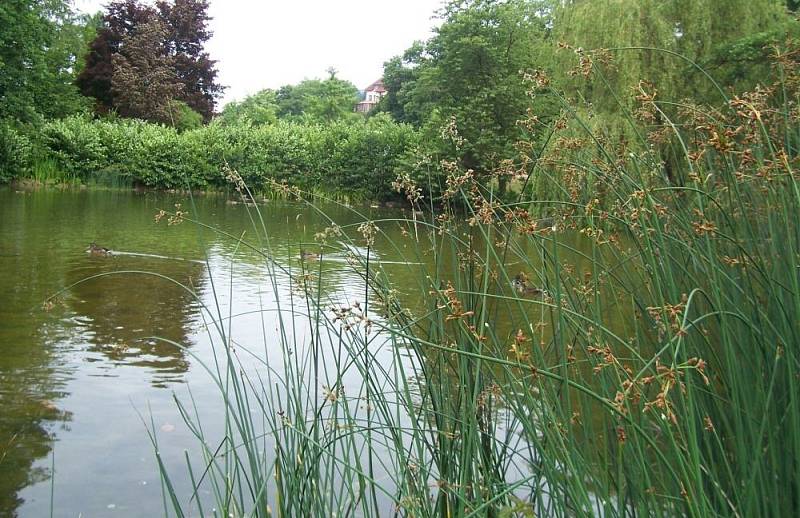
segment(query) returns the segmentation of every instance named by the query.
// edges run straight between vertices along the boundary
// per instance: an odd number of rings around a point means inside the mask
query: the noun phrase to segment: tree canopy
[[[517,122],[523,118],[531,102],[522,79],[523,72],[542,66],[542,52],[548,29],[544,2],[525,0],[459,0],[448,3],[439,14],[442,23],[428,42],[417,42],[401,56],[389,60],[384,66],[384,80],[389,93],[380,106],[399,120],[420,125],[433,143],[445,125],[458,133],[458,145],[452,145],[440,140],[439,153],[457,160],[463,167],[480,173],[492,170],[502,161],[514,157],[514,144],[523,134]],[[543,104],[539,107],[543,113],[553,110]],[[501,180],[501,191],[505,183]]]
[[[518,124],[531,117],[544,122],[558,115],[561,108],[555,90],[592,107],[591,124],[613,133],[630,121],[640,83],[671,103],[664,106],[668,116],[685,97],[708,103],[720,102],[727,96],[753,87],[772,73],[767,56],[776,43],[799,31],[783,0],[729,0],[721,10],[719,0],[451,0],[437,13],[441,23],[429,40],[412,44],[404,53],[384,63],[384,81],[389,92],[378,107],[397,120],[417,125],[425,135],[425,153],[456,162],[460,167],[480,174],[497,169],[504,160],[517,160],[516,142],[523,138],[534,142],[541,138],[532,127]],[[538,89],[536,96],[528,95],[524,75],[547,78],[554,90]]]
[[[233,101],[225,105],[225,106],[218,118],[220,122],[227,125],[242,124],[251,124],[257,126],[273,124],[277,121],[278,106],[276,92],[270,89],[265,89],[247,97],[241,101]]]
[[[108,5],[96,38],[91,43],[86,65],[77,82],[82,92],[96,100],[96,110],[101,113],[116,110],[120,115],[164,122],[165,106],[181,102],[208,120],[213,116],[216,101],[224,88],[217,83],[215,63],[203,48],[210,36],[207,0],[188,0],[160,1],[153,7],[134,0],[115,0]],[[142,93],[149,90],[163,95],[158,101],[146,100]],[[126,93],[126,88],[132,88],[130,94]]]
[[[768,56],[788,37],[800,36],[792,11],[798,7],[795,0],[729,0],[721,10],[719,0],[450,0],[436,13],[440,23],[429,40],[413,42],[405,52],[385,61],[383,79],[388,91],[376,110],[387,113],[396,121],[412,124],[423,136],[418,154],[438,164],[451,165],[483,177],[524,159],[517,144],[541,145],[548,131],[547,124],[519,124],[522,120],[547,122],[560,116],[563,104],[580,105],[588,125],[622,142],[642,130],[633,124],[665,127],[687,98],[697,103],[720,104],[728,97],[750,89],[776,73]],[[96,113],[112,113],[187,129],[210,120],[223,88],[218,84],[216,66],[204,48],[211,36],[207,0],[112,0],[97,17],[76,16],[66,0],[6,0],[0,9],[0,118],[28,122],[88,111],[93,100]],[[224,124],[271,125],[281,120],[315,124],[362,118],[353,110],[360,97],[357,88],[330,69],[327,77],[261,91],[241,101],[228,104],[218,119]],[[637,101],[642,89],[659,98],[661,111],[651,120],[634,122]],[[531,77],[547,77],[549,87],[531,91]],[[499,188],[503,192],[506,179],[499,175]]]
[[[84,110],[88,105],[73,84],[76,73],[81,69],[83,62],[82,58],[87,39],[93,38],[95,24],[91,17],[75,15],[70,9],[68,2],[61,0],[7,0],[0,3],[0,118],[12,118],[22,121],[32,121],[40,117],[60,117]]]
[[[226,124],[245,122],[255,125],[272,124],[279,119],[319,123],[331,122],[361,116],[354,113],[354,108],[359,100],[357,88],[350,82],[336,78],[336,70],[328,69],[329,77],[323,80],[317,79],[307,79],[296,85],[285,85],[277,90],[265,89],[238,102],[232,102],[226,105],[220,117],[220,121]]]
[[[164,24],[155,17],[138,26],[136,31],[124,35],[120,46],[126,50],[112,55],[113,74],[111,79],[113,96],[117,113],[122,117],[140,118],[169,124],[174,118],[172,108],[177,100],[181,98],[185,87],[176,74],[172,57],[160,52],[167,30]]]
[[[355,106],[359,102],[358,90],[351,82],[337,78],[335,69],[328,69],[329,77],[323,80],[317,79],[307,79],[296,85],[287,85],[282,87],[277,91],[276,100],[278,107],[278,117],[327,122],[351,116]]]
[[[786,30],[789,20],[784,3],[779,0],[727,0],[723,10],[717,0],[620,0],[608,1],[572,0],[556,9],[553,33],[556,41],[569,44],[572,49],[585,50],[585,55],[571,58],[568,51],[556,55],[556,76],[589,99],[600,109],[619,112],[617,95],[629,93],[641,80],[651,84],[661,95],[674,101],[684,97],[714,97],[716,91],[694,65],[707,66],[719,53],[719,49],[766,31]],[[583,58],[584,64],[593,59],[590,53],[596,49],[610,49],[608,57],[613,66],[604,67],[602,77],[569,72]],[[725,77],[718,77],[727,88],[736,84],[724,84]]]

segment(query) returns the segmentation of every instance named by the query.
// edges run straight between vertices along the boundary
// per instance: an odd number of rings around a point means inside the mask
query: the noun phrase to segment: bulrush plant
[[[511,176],[519,189],[517,199],[503,200],[473,172],[447,162],[444,198],[431,201],[407,174],[394,183],[422,213],[411,218],[371,219],[351,208],[357,223],[330,222],[318,232],[320,250],[344,254],[343,265],[363,279],[363,298],[345,303],[321,291],[323,261],[305,264],[304,296],[276,297],[279,308],[264,320],[281,332],[263,338],[263,370],[241,370],[221,314],[215,318],[224,361],[209,368],[225,405],[226,437],[206,438],[191,405],[178,403],[204,449],[203,465],[186,457],[196,489],[211,487],[218,515],[337,516],[794,516],[800,512],[800,327],[800,237],[797,224],[800,205],[797,172],[798,119],[796,50],[777,54],[779,85],[731,98],[718,108],[681,104],[676,120],[668,119],[656,92],[643,82],[635,93],[640,108],[628,121],[642,140],[626,144],[589,132],[579,107],[567,103],[543,143],[517,146],[531,152],[496,173]],[[276,256],[254,206],[257,242],[239,243],[264,255],[276,296],[290,277],[286,261]],[[375,260],[379,250],[390,250],[413,266],[417,284],[397,284],[394,266]],[[176,493],[163,470],[169,510],[183,516],[202,502]],[[530,74],[533,89],[554,89],[543,73]],[[661,144],[682,150],[667,166],[659,153]],[[541,297],[514,288],[514,278],[541,289]]]

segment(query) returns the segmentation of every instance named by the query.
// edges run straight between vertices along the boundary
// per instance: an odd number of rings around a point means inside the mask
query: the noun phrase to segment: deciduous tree
[[[175,126],[176,112],[176,100],[180,98],[184,87],[176,75],[172,58],[161,51],[167,30],[163,23],[157,18],[152,18],[121,38],[120,51],[113,56],[112,92],[116,108],[120,116],[160,122]]]
[[[671,123],[689,98],[693,104],[725,106],[725,98],[766,79],[770,71],[763,47],[779,38],[776,31],[786,34],[791,23],[783,0],[725,0],[723,9],[719,0],[617,0],[611,1],[573,0],[563,3],[555,12],[553,30],[556,40],[570,45],[555,56],[554,79],[568,94],[584,100],[591,109],[593,131],[611,136],[626,145],[653,150],[663,165],[663,173],[672,183],[681,184],[684,180],[677,176],[675,164],[685,159],[682,144],[675,136],[676,129]],[[640,111],[640,99],[652,99],[646,110]],[[634,125],[632,114],[647,115]],[[748,63],[736,62],[748,54],[754,58]],[[643,143],[641,136],[648,133],[655,138]]]
[[[208,27],[209,20],[207,0],[174,0],[174,2],[158,1],[157,8],[161,19],[166,25],[168,32],[166,42],[168,54],[173,57],[173,65],[177,76],[184,87],[180,100],[184,102],[191,108],[202,115],[207,122],[214,113],[216,100],[224,90],[217,80],[216,60],[212,60],[203,47],[213,34]]]
[[[208,28],[209,18],[207,12],[208,4],[206,0],[177,0],[173,2],[159,1],[154,8],[143,4],[136,0],[115,0],[108,5],[103,20],[103,26],[90,46],[86,67],[77,82],[83,93],[96,99],[98,112],[116,109],[121,113],[126,112],[127,108],[121,109],[116,96],[119,90],[114,87],[115,62],[121,62],[120,57],[129,62],[135,59],[127,55],[124,40],[135,36],[145,26],[157,21],[162,28],[158,32],[163,38],[159,46],[151,45],[147,47],[160,55],[149,57],[151,61],[169,65],[173,72],[170,81],[176,78],[182,87],[175,101],[181,101],[203,116],[206,121],[213,115],[216,101],[224,89],[217,81],[216,62],[210,58],[203,47],[212,34]],[[151,79],[166,77],[161,72],[151,75]],[[165,91],[173,91],[171,85],[162,85]],[[129,82],[131,78],[125,78],[122,82]],[[154,33],[150,25],[150,37]],[[141,55],[134,60],[141,60]]]
[[[328,122],[339,119],[354,116],[354,108],[358,101],[358,90],[351,82],[337,78],[335,70],[329,69],[329,77],[323,80],[317,79],[307,79],[296,85],[287,85],[280,88],[275,95],[278,108],[277,114],[279,118],[311,121],[318,122]]]
[[[141,5],[137,0],[118,0],[108,4],[101,26],[98,30],[95,39],[90,43],[86,59],[86,65],[77,78],[76,83],[84,95],[96,99],[95,110],[99,113],[105,113],[116,108],[112,83],[114,71],[114,56],[120,52],[123,39],[133,35],[135,28],[148,22],[154,18],[155,12],[151,7]]]
[[[461,166],[479,174],[491,171],[504,159],[513,159],[515,155],[514,144],[522,135],[518,121],[523,118],[530,103],[522,77],[522,72],[541,65],[539,56],[548,28],[544,2],[525,0],[457,0],[447,4],[440,14],[443,22],[430,40],[423,44],[416,44],[405,53],[402,59],[396,58],[386,63],[385,76],[390,95],[386,102],[386,107],[400,119],[421,124],[428,137],[425,142],[436,143],[443,125],[457,130],[462,143],[458,147],[440,146],[436,151],[457,160]],[[500,179],[500,191],[505,190],[505,178]]]
[[[255,126],[274,124],[277,120],[278,105],[276,99],[276,92],[269,89],[265,89],[253,95],[249,96],[240,102],[231,102],[226,105],[219,117],[220,122],[227,125],[240,124],[251,124]]]
[[[74,15],[67,2],[60,0],[4,0],[0,5],[0,118],[12,118],[22,121],[33,121],[41,116],[60,117],[85,109],[86,105],[78,91],[73,85],[76,70],[80,69],[82,49],[89,19]]]
[[[569,71],[579,59],[566,52],[557,61],[556,74],[600,110],[620,113],[619,99],[627,97],[641,80],[652,84],[662,99],[674,102],[692,96],[698,101],[708,100],[718,92],[690,62],[704,65],[722,48],[734,42],[784,26],[789,22],[784,1],[780,0],[726,0],[722,9],[719,0],[617,0],[613,1],[571,0],[556,10],[553,30],[556,40],[589,52],[595,49],[610,49],[611,66],[603,69],[603,76],[577,74],[567,81]]]

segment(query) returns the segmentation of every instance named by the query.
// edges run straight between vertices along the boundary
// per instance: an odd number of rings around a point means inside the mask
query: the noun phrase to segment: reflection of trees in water
[[[49,205],[51,196],[33,198],[8,191],[0,191],[0,284],[0,516],[14,516],[23,501],[17,494],[24,488],[49,477],[49,469],[33,466],[51,453],[53,422],[68,422],[72,415],[57,408],[58,401],[63,395],[63,382],[69,371],[54,359],[58,357],[57,343],[66,339],[55,314],[49,315],[37,309],[48,291],[62,283],[61,266],[54,260],[51,234],[52,222],[41,223],[43,219],[54,217]]]
[[[24,502],[17,494],[25,487],[49,479],[51,474],[48,468],[33,466],[36,460],[47,456],[51,453],[53,437],[49,431],[49,422],[69,422],[72,417],[70,412],[59,410],[53,402],[31,393],[30,386],[42,380],[7,380],[3,374],[0,378],[0,387],[18,387],[23,390],[6,392],[0,396],[0,404],[2,408],[2,417],[0,417],[0,516],[13,516],[16,509]]]
[[[46,458],[52,452],[52,422],[65,423],[71,419],[71,414],[58,409],[56,401],[63,395],[61,391],[65,373],[53,360],[56,354],[51,346],[64,338],[60,324],[53,316],[38,310],[32,310],[41,300],[39,286],[47,284],[54,272],[36,257],[25,259],[33,262],[28,270],[29,275],[3,275],[2,271],[18,271],[21,257],[12,257],[0,262],[0,323],[0,350],[2,354],[0,358],[0,516],[14,516],[17,509],[23,502],[17,495],[24,487],[50,478],[49,468],[33,467],[38,459]]]
[[[156,334],[185,343],[191,312],[191,300],[173,285],[140,276],[99,279],[72,291],[66,301],[69,307],[56,303],[49,313],[39,310],[44,299],[58,288],[100,272],[122,269],[151,270],[185,282],[201,283],[204,266],[186,262],[129,257],[89,258],[84,251],[89,241],[95,239],[107,246],[152,252],[196,256],[196,234],[188,225],[185,232],[153,225],[152,215],[158,205],[171,206],[172,199],[107,192],[61,192],[46,191],[22,195],[0,188],[0,308],[0,517],[15,516],[24,501],[18,496],[24,488],[50,478],[49,457],[59,427],[67,427],[73,416],[63,410],[66,385],[75,366],[68,353],[74,345],[77,331],[69,318],[74,308],[78,320],[90,321],[84,330],[91,334],[91,347],[114,361],[151,367],[159,376],[162,368],[167,376],[180,377],[187,367],[185,358],[174,347],[135,342],[142,336]],[[107,350],[100,345],[126,343],[141,350]]]
[[[197,313],[198,307],[191,294],[181,287],[165,278],[143,273],[120,273],[90,280],[79,284],[71,290],[74,300],[72,305],[88,332],[89,350],[100,353],[114,363],[149,368],[155,373],[153,383],[157,386],[162,386],[169,382],[181,380],[189,365],[183,350],[163,341],[149,338],[157,337],[187,345],[193,319]],[[71,274],[73,282],[101,273],[129,270],[153,272],[174,280],[194,289],[202,282],[204,265],[189,261],[120,256],[108,258],[87,258],[80,268],[75,268]]]

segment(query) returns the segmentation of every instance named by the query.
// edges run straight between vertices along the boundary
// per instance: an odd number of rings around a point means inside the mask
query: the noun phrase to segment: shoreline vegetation
[[[282,330],[274,340],[264,337],[264,350],[280,347],[283,363],[248,372],[232,352],[234,345],[223,326],[215,328],[215,344],[226,361],[206,369],[219,387],[229,431],[222,443],[203,436],[194,400],[178,403],[204,454],[202,462],[187,459],[186,470],[215,496],[215,507],[233,515],[274,516],[352,514],[422,516],[784,516],[798,511],[800,435],[800,342],[796,316],[800,310],[799,231],[800,197],[797,66],[781,59],[784,86],[735,97],[717,111],[696,106],[674,119],[669,136],[656,129],[642,136],[655,147],[674,135],[685,153],[669,178],[656,155],[625,153],[593,132],[574,129],[584,121],[578,115],[554,129],[552,150],[536,160],[536,173],[522,167],[500,173],[560,194],[547,199],[497,200],[493,187],[471,171],[452,167],[441,206],[414,219],[363,220],[340,227],[333,221],[316,235],[321,250],[348,258],[344,266],[365,280],[363,300],[347,305],[320,296],[324,259],[302,262],[295,298],[285,301],[264,325]],[[405,251],[407,262],[421,265],[416,286],[403,287],[421,296],[422,307],[408,305],[374,257],[379,245]],[[250,240],[232,240],[262,257],[273,273],[272,288],[277,294],[287,266],[270,252],[270,236],[256,222]],[[172,490],[172,471],[161,465],[167,501],[164,513],[185,514],[201,505]],[[651,120],[660,109],[656,96],[644,89],[637,99],[637,120]],[[430,203],[414,180],[399,178],[396,185],[416,209]],[[404,238],[389,238],[385,225],[402,225]],[[230,181],[245,194],[248,186],[234,171]],[[538,76],[532,89],[550,89],[548,77]],[[286,194],[303,203],[308,193],[293,188]],[[204,224],[182,214],[166,213],[188,224]],[[498,326],[498,313],[510,318],[510,326]],[[226,322],[210,308],[209,320]],[[324,217],[323,207],[307,202]],[[157,450],[157,429],[150,431]],[[587,246],[577,249],[575,235]]]
[[[211,125],[183,132],[164,126],[138,121],[93,121],[79,116],[46,123],[38,129],[35,141],[16,133],[8,135],[10,154],[18,157],[18,173],[11,178],[18,181],[33,180],[44,183],[116,185],[170,190],[223,189],[231,185],[225,171],[235,170],[254,191],[260,192],[276,184],[285,183],[291,187],[360,199],[382,201],[393,195],[391,185],[402,162],[410,157],[419,140],[418,133],[408,125],[395,123],[386,117],[374,117],[366,121],[308,124],[285,122],[260,127]]]
[[[661,142],[655,149],[641,140],[642,131],[652,124],[667,134],[674,118],[694,104],[717,108],[732,96],[779,80],[772,62],[775,51],[800,34],[792,13],[778,0],[734,1],[721,19],[713,0],[700,0],[687,9],[677,3],[631,2],[631,11],[643,24],[613,15],[609,6],[578,2],[572,7],[541,0],[475,0],[447,3],[435,14],[441,23],[430,40],[416,43],[384,64],[383,80],[387,91],[371,114],[353,113],[361,93],[331,67],[327,77],[264,90],[214,112],[222,87],[217,83],[215,63],[202,50],[210,35],[206,0],[166,1],[154,7],[136,0],[117,0],[96,16],[75,15],[66,4],[56,9],[18,5],[0,23],[32,31],[18,35],[19,48],[4,58],[9,72],[0,89],[5,95],[0,107],[0,184],[26,178],[45,183],[93,184],[188,190],[225,187],[227,171],[236,171],[255,192],[277,182],[303,190],[372,201],[399,200],[393,181],[401,174],[415,181],[430,199],[440,197],[453,167],[470,170],[487,184],[495,182],[498,197],[509,201],[523,190],[497,171],[519,167],[529,155],[544,154],[553,145],[552,128],[570,116],[580,115],[586,128],[634,153],[656,153],[663,163],[663,173],[679,184],[673,172],[682,155],[675,142]],[[655,94],[660,103],[651,120],[632,123],[636,96]],[[553,195],[528,182],[525,196],[544,199]],[[532,83],[545,76],[553,87],[529,96]],[[43,37],[52,50],[42,55]],[[37,67],[23,66],[35,57]],[[525,123],[533,113],[537,124]]]
[[[280,118],[280,91],[263,95],[266,124],[245,116],[180,131],[161,124],[75,115],[28,125],[1,123],[3,181],[26,177],[87,182],[97,175],[168,189],[230,186],[246,200],[268,188],[326,214],[313,201],[330,193],[373,201],[405,198],[413,218],[328,224],[315,235],[323,257],[300,261],[300,275],[276,259],[256,205],[248,240],[227,236],[264,259],[279,307],[264,309],[262,343],[236,344],[231,337],[232,317],[205,307],[209,333],[223,362],[204,366],[217,385],[225,413],[225,437],[205,437],[196,401],[175,401],[203,454],[185,459],[193,494],[180,494],[173,483],[177,467],[162,464],[155,425],[149,430],[161,473],[165,515],[205,514],[199,488],[212,495],[215,514],[239,516],[490,516],[795,516],[800,510],[800,55],[797,22],[783,1],[731,0],[727,11],[712,1],[545,2],[475,0],[448,2],[439,14],[443,23],[431,38],[385,64],[388,92],[374,116],[310,120],[302,114]],[[318,296],[325,254],[333,251],[364,281],[363,299],[348,306]],[[379,239],[421,266],[413,291],[422,307],[407,305],[374,257]],[[215,230],[185,208],[156,217]],[[242,369],[236,351],[258,354],[265,352],[261,371]],[[399,224],[403,240],[390,241],[381,228]],[[282,364],[267,365],[266,351],[278,348]],[[297,288],[288,299],[279,297],[280,280]],[[332,71],[316,92],[340,86]],[[507,329],[496,325],[500,313],[511,322]],[[359,380],[344,387],[345,373]]]

